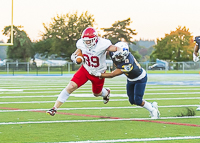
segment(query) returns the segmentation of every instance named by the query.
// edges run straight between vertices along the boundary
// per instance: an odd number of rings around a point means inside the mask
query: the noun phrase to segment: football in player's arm
[[[129,49],[128,45],[124,42],[119,42],[115,44],[118,47],[122,49],[120,53],[119,51],[113,52],[109,52],[109,54],[116,68],[113,72],[109,73],[106,73],[92,72],[92,74],[101,78],[112,78],[119,75],[124,74],[127,76],[127,83],[126,87],[127,91],[127,96],[128,94],[130,104],[134,104],[142,107],[148,110],[150,113],[152,119],[158,119],[160,115],[157,104],[157,102],[153,102],[153,103],[148,102],[143,99],[144,94],[147,81],[147,76],[146,72],[140,65],[134,57],[129,51]]]
[[[91,81],[92,85],[92,91],[94,95],[94,96],[98,97],[99,96],[103,97],[103,100],[104,104],[108,103],[109,99],[110,89],[102,87],[104,86],[104,79],[100,79],[91,74],[91,71],[95,71],[100,73],[104,73],[105,72],[107,68],[106,63],[106,52],[109,51],[120,51],[121,49],[116,46],[112,44],[110,40],[99,37],[95,29],[91,27],[87,27],[82,33],[82,34],[81,38],[77,41],[76,45],[77,49],[71,56],[71,60],[75,63],[80,64],[82,61],[82,65],[74,75],[73,77],[66,87],[61,92],[58,96],[58,97],[53,107],[54,108],[49,109],[46,113],[52,116],[54,116],[57,111],[58,108],[67,100],[70,95],[70,94],[83,85],[89,80]],[[77,59],[79,56],[80,60],[78,61]]]

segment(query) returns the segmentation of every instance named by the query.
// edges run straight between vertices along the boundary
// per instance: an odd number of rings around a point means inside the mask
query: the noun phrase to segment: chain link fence
[[[0,74],[9,75],[25,74],[30,75],[46,75],[44,74],[50,75],[54,74],[56,75],[60,75],[74,73],[74,71],[77,71],[81,65],[78,65],[71,62],[67,62],[66,64],[62,66],[50,65],[44,65],[38,66],[35,64],[31,64],[28,62],[8,62],[4,65],[0,66]],[[141,62],[139,63],[147,72],[150,71],[154,71],[158,70],[161,71],[165,71],[166,73],[170,71],[181,71],[181,73],[185,73],[187,71],[196,71],[198,74],[200,70],[200,62],[169,62],[168,65],[163,65],[159,67],[155,62]],[[114,70],[115,68],[112,62],[108,62],[107,65],[107,70],[110,72]]]

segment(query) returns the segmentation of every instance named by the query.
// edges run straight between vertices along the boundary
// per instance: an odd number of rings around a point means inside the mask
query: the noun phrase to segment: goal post
[[[11,42],[9,43],[0,43],[0,46],[4,46],[13,45],[13,0],[12,0],[11,5]]]

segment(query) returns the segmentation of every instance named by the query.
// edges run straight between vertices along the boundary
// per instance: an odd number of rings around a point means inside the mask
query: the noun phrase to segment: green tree
[[[177,29],[176,27],[176,31],[171,31],[171,33],[170,34],[166,34],[164,38],[161,38],[161,40],[157,39],[157,45],[154,46],[155,50],[154,51],[151,55],[151,58],[156,59],[156,58],[166,60],[177,62],[184,61],[188,61],[192,60],[192,54],[194,45],[193,38],[193,37],[189,31],[185,26],[183,28],[180,26],[179,25]]]
[[[110,39],[113,44],[118,43],[116,42],[122,41],[127,42],[129,44],[136,44],[130,39],[134,38],[132,37],[137,34],[134,29],[129,28],[131,21],[132,22],[130,18],[128,18],[128,19],[120,21],[118,21],[111,25],[113,26],[109,28],[101,28],[105,33],[102,37],[109,39]],[[141,56],[138,52],[131,50],[131,49],[130,47],[130,52],[134,55],[137,60],[138,60],[142,57]]]
[[[85,28],[89,26],[93,26],[95,21],[92,15],[87,12],[83,13],[79,16],[78,16],[77,12],[73,14],[60,15],[57,15],[57,17],[52,18],[52,22],[49,24],[43,24],[45,30],[46,31],[42,33],[42,40],[39,41],[34,45],[36,52],[47,56],[47,57],[53,54],[55,54],[59,57],[61,57],[65,58],[70,57],[72,53],[76,50],[76,44],[77,40],[81,37],[82,32]]]
[[[137,61],[141,61],[140,60],[142,56],[143,55],[140,55],[138,51],[133,51],[130,47],[129,50],[134,56]]]
[[[130,18],[127,19],[122,21],[118,21],[111,25],[113,26],[109,28],[102,28],[102,30],[106,33],[102,36],[105,38],[110,39],[113,44],[117,43],[119,41],[124,41],[130,43],[134,43],[130,40],[134,37],[133,36],[137,34],[136,32],[135,34],[135,29],[128,28],[128,25],[129,27],[131,22],[132,22]]]
[[[7,51],[7,58],[9,58],[15,60],[26,61],[26,63],[29,59],[29,58],[34,56],[33,45],[30,39],[27,35],[25,31],[24,31],[22,26],[13,26],[13,44],[12,46],[8,46]],[[11,36],[10,38],[11,32],[11,26],[6,26],[4,29],[3,34],[10,37],[7,42],[10,43],[11,41]]]

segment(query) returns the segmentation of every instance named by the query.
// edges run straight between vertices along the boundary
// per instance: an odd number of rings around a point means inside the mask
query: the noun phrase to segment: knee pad
[[[66,91],[66,88],[64,88],[59,95],[57,99],[59,101],[63,103],[67,100],[70,94]]]

